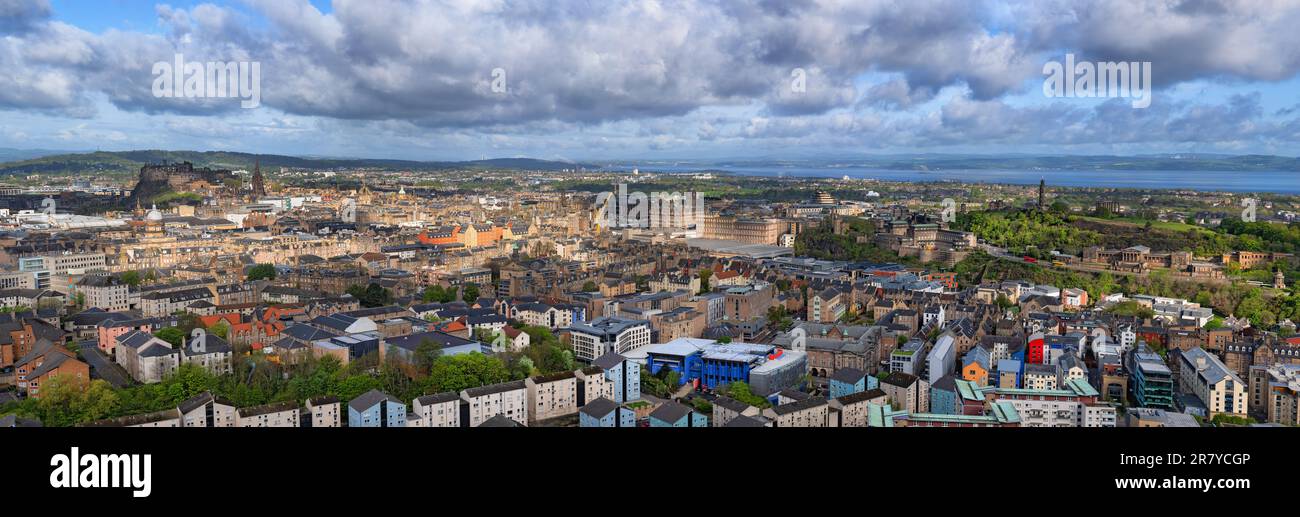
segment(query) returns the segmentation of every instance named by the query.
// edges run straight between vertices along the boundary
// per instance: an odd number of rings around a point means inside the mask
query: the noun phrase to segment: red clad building
[[[1035,333],[1029,337],[1026,350],[1026,362],[1030,364],[1045,364],[1045,340],[1042,333]]]

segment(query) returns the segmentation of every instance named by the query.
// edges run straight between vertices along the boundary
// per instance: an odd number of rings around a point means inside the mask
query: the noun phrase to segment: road
[[[103,379],[118,388],[129,386],[131,381],[125,370],[119,365],[114,363],[100,350],[95,346],[83,346],[81,349],[83,358],[90,366],[92,370],[99,378]]]

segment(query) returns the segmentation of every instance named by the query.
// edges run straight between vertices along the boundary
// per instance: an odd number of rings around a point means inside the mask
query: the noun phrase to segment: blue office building
[[[807,370],[807,358],[804,352],[786,350],[773,345],[742,343],[720,343],[714,340],[691,338],[679,338],[669,342],[645,347],[646,363],[651,374],[656,374],[666,368],[679,373],[683,382],[695,383],[699,387],[711,389],[733,382],[740,381],[748,383],[755,394],[766,395],[797,385],[801,381]]]

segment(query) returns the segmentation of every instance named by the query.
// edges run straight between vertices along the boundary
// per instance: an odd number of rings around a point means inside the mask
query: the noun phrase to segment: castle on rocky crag
[[[228,179],[236,177],[230,170],[205,168],[195,168],[191,162],[151,164],[141,167],[138,181],[132,192],[132,200],[148,200],[167,191],[190,192],[219,187]]]

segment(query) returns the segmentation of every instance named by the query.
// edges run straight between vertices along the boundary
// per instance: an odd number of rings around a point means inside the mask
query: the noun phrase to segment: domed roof
[[[163,216],[161,212],[156,208],[156,204],[154,204],[149,211],[146,216],[146,221],[161,221]]]

